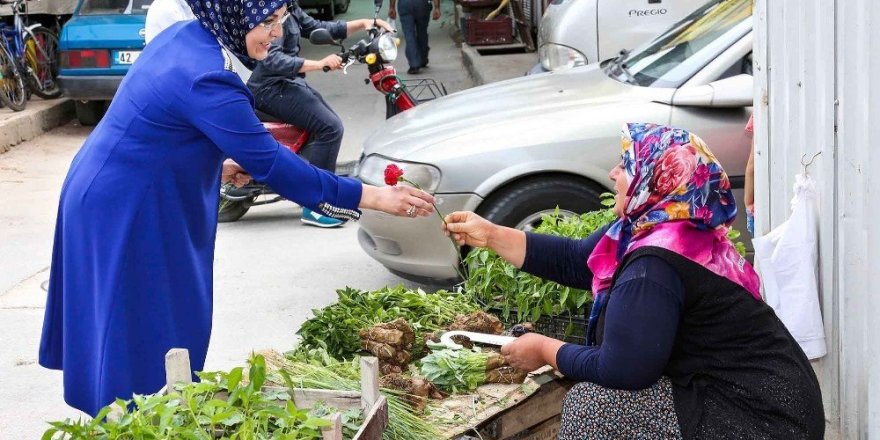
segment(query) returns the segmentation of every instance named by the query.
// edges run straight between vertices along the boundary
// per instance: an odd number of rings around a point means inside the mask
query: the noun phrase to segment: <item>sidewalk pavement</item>
[[[15,112],[7,108],[0,108],[0,154],[4,153],[16,145],[34,138],[67,122],[74,117],[74,103],[68,99],[44,100],[33,96],[23,111]]]

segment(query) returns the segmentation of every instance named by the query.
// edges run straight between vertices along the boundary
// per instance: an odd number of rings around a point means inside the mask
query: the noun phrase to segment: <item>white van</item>
[[[589,64],[615,57],[623,50],[638,47],[656,37],[675,23],[705,4],[708,0],[552,0],[545,12],[539,28],[538,39],[539,62],[528,74],[539,73]]]

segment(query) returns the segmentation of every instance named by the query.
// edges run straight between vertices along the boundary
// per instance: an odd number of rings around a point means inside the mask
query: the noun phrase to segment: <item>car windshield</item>
[[[605,62],[604,67],[607,74],[621,81],[640,86],[667,87],[678,87],[751,30],[752,18],[753,0],[717,0],[709,3],[694,12],[646,45],[630,52],[624,52],[618,58]]]
[[[79,14],[84,15],[106,15],[110,14],[115,15],[119,14],[132,15],[141,15],[146,14],[149,7],[153,0],[84,0],[79,10]]]

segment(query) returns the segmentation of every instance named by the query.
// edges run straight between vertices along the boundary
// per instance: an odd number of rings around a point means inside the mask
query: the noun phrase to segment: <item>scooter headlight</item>
[[[397,46],[395,42],[395,38],[390,34],[385,34],[380,36],[378,40],[378,52],[381,58],[386,62],[392,62],[397,59],[398,54],[398,50]]]

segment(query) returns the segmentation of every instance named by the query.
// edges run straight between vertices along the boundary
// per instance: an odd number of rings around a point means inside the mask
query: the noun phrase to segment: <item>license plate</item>
[[[134,63],[141,53],[141,51],[118,51],[116,55],[116,64],[122,64],[129,65]]]

